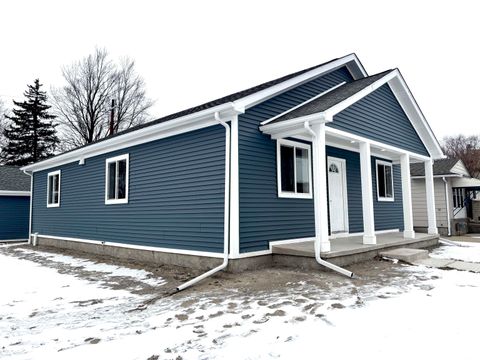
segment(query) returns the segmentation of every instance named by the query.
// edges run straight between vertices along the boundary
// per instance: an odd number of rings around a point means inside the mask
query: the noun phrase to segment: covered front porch
[[[331,250],[326,253],[321,253],[323,258],[341,266],[372,259],[377,256],[382,251],[388,250],[401,247],[424,248],[437,245],[440,236],[422,233],[416,233],[413,238],[405,238],[402,232],[390,232],[376,235],[376,244],[364,244],[362,235],[331,239]],[[280,264],[284,262],[295,266],[295,263],[307,263],[310,258],[312,263],[316,265],[314,261],[315,257],[315,249],[314,240],[301,242],[278,244],[271,244],[272,254],[277,255],[275,261]]]
[[[315,227],[315,241],[285,245],[273,244],[272,253],[280,251],[299,252],[304,251],[310,255],[321,254],[322,258],[329,259],[350,250],[352,255],[373,251],[390,246],[400,246],[431,240],[432,246],[438,240],[433,175],[433,159],[443,155],[423,118],[410,100],[405,100],[409,93],[397,71],[391,71],[349,83],[328,91],[285,113],[265,121],[259,129],[278,142],[278,178],[289,177],[282,172],[282,147],[291,147],[301,155],[302,144],[295,144],[290,140],[311,143],[312,180]],[[357,123],[356,112],[339,117],[342,112],[358,103],[367,96],[386,84],[393,90],[397,99],[403,100],[399,111],[406,111],[408,117],[392,118],[389,109],[382,108],[380,103],[374,104],[380,109],[370,115],[377,117],[378,123],[374,126],[368,123],[368,119]],[[416,234],[413,227],[413,219],[410,168],[412,162],[424,163],[425,173],[426,205],[428,216],[428,234]],[[358,188],[358,209],[361,219],[360,230],[352,231],[348,227],[349,222],[347,209],[350,200],[341,197],[341,193],[347,193],[347,186],[336,186],[338,197],[331,191],[332,185],[349,182],[339,177],[331,176],[330,172],[341,173],[343,166],[344,177],[359,177]],[[339,158],[332,169],[327,147],[346,150],[356,154],[359,170],[353,175],[347,170],[352,168],[352,161]],[[295,182],[306,182],[307,172],[298,174],[297,166],[293,166]],[[396,165],[400,169],[398,191],[394,191],[393,173]],[[399,212],[390,212],[385,205],[390,202],[399,204]],[[402,222],[399,226],[386,227],[395,218],[403,217]],[[386,131],[386,123],[398,121],[399,127]],[[395,230],[396,233],[378,235],[378,230]],[[344,217],[344,227],[336,228]],[[380,228],[377,223],[380,217],[384,220]],[[425,131],[419,139],[420,128]],[[417,146],[410,145],[415,138]],[[408,134],[403,128],[409,128]]]

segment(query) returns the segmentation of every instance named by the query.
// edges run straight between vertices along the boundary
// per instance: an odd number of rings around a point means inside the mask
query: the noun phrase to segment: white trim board
[[[0,244],[4,243],[17,242],[28,242],[28,239],[23,238],[21,239],[0,239]]]
[[[77,238],[56,236],[41,234],[37,234],[38,237],[48,238],[56,240],[70,241],[93,244],[96,245],[113,246],[132,249],[140,250],[155,251],[159,252],[179,254],[206,257],[223,258],[223,253],[206,252],[200,251],[178,249],[147,246],[135,245],[113,242],[98,240],[93,240]],[[34,236],[34,234],[30,234],[30,236]]]
[[[0,196],[28,196],[28,198],[31,194],[30,191],[14,191],[4,190],[0,190]]]

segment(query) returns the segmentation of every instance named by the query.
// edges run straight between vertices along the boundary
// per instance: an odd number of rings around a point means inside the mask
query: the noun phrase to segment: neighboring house
[[[433,168],[435,195],[437,226],[441,235],[458,235],[465,234],[468,230],[468,219],[474,218],[473,214],[472,199],[476,198],[477,192],[480,188],[480,180],[471,177],[462,160],[456,159],[448,158],[435,161]],[[412,196],[414,216],[414,226],[416,231],[425,231],[428,226],[427,212],[425,204],[425,172],[422,164],[411,164],[412,190]]]
[[[31,177],[23,173],[19,167],[11,166],[0,166],[0,242],[27,240],[29,231],[30,195]]]
[[[402,231],[406,238],[414,238],[409,175],[410,161],[423,162],[427,170],[429,184],[433,184],[432,161],[443,156],[440,146],[398,70],[389,70],[369,77],[356,55],[352,54],[159,119],[85,146],[23,168],[33,174],[32,234],[37,233],[39,243],[81,247],[93,251],[132,255],[132,249],[148,251],[141,253],[162,261],[180,263],[184,260],[192,266],[206,266],[227,252],[231,260],[271,254],[272,243],[297,242],[314,239],[321,243],[321,252],[330,252],[331,238],[362,234],[364,244],[375,244],[377,232]],[[433,186],[427,186],[427,208],[431,215],[428,233],[437,234]]]

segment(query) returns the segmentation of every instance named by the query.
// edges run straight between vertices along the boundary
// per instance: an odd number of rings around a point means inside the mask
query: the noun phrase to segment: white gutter
[[[321,247],[320,238],[317,236],[315,236],[315,241],[314,245],[315,253],[315,258],[317,262],[321,265],[326,267],[339,273],[348,277],[352,278],[354,277],[354,273],[347,270],[329,262],[321,258],[321,250],[320,252]],[[312,130],[308,121],[307,120],[304,124],[305,129],[311,134],[314,139],[316,138],[316,133]],[[315,195],[315,188],[314,190],[314,197]],[[314,174],[315,177],[318,174]]]
[[[214,117],[221,125],[225,127],[225,185],[224,218],[224,255],[222,264],[215,268],[210,270],[191,280],[177,287],[177,291],[181,291],[214,274],[226,268],[228,264],[229,252],[229,229],[230,207],[230,126],[220,118],[219,112],[215,112]]]
[[[28,240],[28,244],[31,244],[31,240],[32,222],[32,214],[33,194],[33,174],[28,172],[27,170],[23,170],[23,173],[30,176],[31,180],[30,189],[30,199],[29,226]]]
[[[446,205],[447,218],[448,232],[448,236],[451,236],[451,228],[450,211],[449,198],[448,183],[445,177],[442,177],[442,179],[445,185],[445,189]]]

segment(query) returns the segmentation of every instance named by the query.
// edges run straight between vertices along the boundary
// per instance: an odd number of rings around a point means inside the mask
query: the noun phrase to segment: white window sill
[[[394,198],[387,198],[379,197],[377,198],[378,202],[394,202]]]
[[[60,206],[60,204],[58,203],[54,204],[47,204],[47,208],[61,207]]]
[[[109,200],[105,200],[105,204],[107,205],[120,204],[126,204],[128,203],[128,199],[111,199]]]
[[[310,193],[300,194],[302,193],[293,193],[283,192],[279,192],[278,195],[279,198],[287,198],[306,199],[312,199],[312,194]]]

